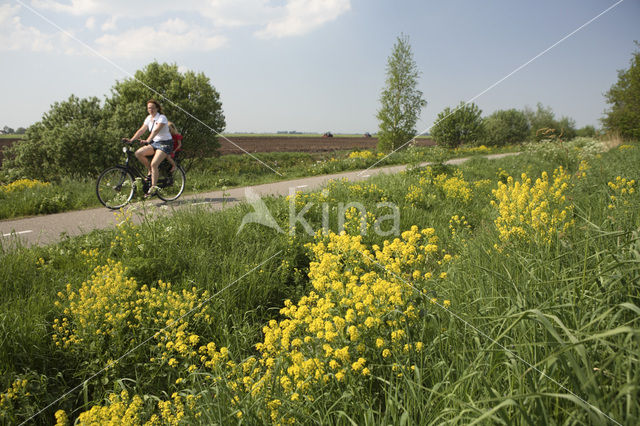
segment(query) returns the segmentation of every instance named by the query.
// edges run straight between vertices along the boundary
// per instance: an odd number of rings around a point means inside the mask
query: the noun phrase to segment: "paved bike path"
[[[329,180],[346,178],[350,181],[360,181],[379,174],[394,174],[406,169],[408,165],[398,165],[365,170],[360,170],[328,175],[324,175],[230,189],[224,191],[215,191],[183,196],[175,202],[165,203],[155,198],[150,201],[139,201],[125,207],[125,211],[134,208],[132,219],[136,224],[143,220],[145,210],[150,206],[161,207],[160,212],[170,213],[176,209],[197,205],[204,205],[217,210],[245,201],[245,190],[249,188],[260,196],[278,196],[289,195],[290,191],[312,191],[323,187]],[[1,242],[6,249],[17,240],[26,246],[51,244],[61,240],[65,235],[70,236],[81,235],[99,229],[114,227],[118,221],[114,211],[102,207],[98,208],[17,219],[0,221]],[[485,158],[494,159],[517,154],[516,153],[486,155]],[[461,164],[470,158],[460,158],[447,161],[445,164]],[[423,162],[422,167],[429,164]]]

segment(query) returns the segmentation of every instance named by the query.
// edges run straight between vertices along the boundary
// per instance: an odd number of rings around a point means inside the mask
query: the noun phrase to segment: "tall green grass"
[[[560,165],[556,157],[532,153],[493,161],[477,158],[460,167],[440,166],[433,171],[450,175],[460,169],[466,181],[490,181],[474,188],[472,200],[464,202],[433,190],[436,198],[423,205],[411,206],[406,200],[408,185],[417,182],[421,170],[371,179],[367,185],[336,184],[331,191],[330,224],[336,230],[335,202],[359,201],[374,213],[381,194],[401,207],[400,229],[435,227],[441,246],[457,256],[449,264],[446,279],[429,281],[416,331],[425,343],[424,351],[411,355],[410,362],[417,367],[410,374],[392,375],[390,366],[378,365],[371,380],[347,380],[341,385],[332,381],[305,410],[303,418],[295,402],[283,400],[282,411],[302,423],[345,424],[637,424],[640,417],[639,389],[640,287],[639,194],[628,196],[629,205],[609,209],[611,190],[606,184],[621,176],[638,181],[639,145],[587,157],[589,167],[570,192],[575,226],[545,246],[517,241],[501,252],[493,249],[499,238],[493,222],[497,212],[490,206],[491,190],[505,174],[537,176]],[[245,214],[254,210],[243,205],[214,214],[204,208],[184,209],[167,218],[161,210],[139,211],[146,219],[141,225],[115,230],[99,231],[43,248],[1,247],[0,257],[0,325],[0,393],[18,378],[28,378],[31,396],[16,398],[3,421],[23,421],[77,385],[81,387],[34,419],[38,423],[52,423],[54,410],[64,409],[71,418],[97,404],[104,404],[105,393],[123,390],[147,396],[146,411],[153,409],[154,401],[176,392],[200,394],[197,410],[186,414],[188,423],[223,424],[236,423],[238,407],[242,408],[245,423],[264,423],[263,401],[248,398],[233,406],[233,393],[223,381],[213,386],[196,372],[188,389],[172,383],[145,379],[155,373],[123,358],[117,377],[104,374],[82,386],[91,375],[90,360],[61,351],[53,344],[51,324],[62,315],[53,302],[68,283],[76,289],[91,276],[93,264],[103,264],[107,258],[122,262],[141,286],[163,280],[178,290],[195,288],[218,295],[209,302],[216,319],[199,331],[202,338],[229,348],[236,363],[256,354],[254,345],[262,340],[262,328],[270,319],[281,320],[279,311],[287,298],[295,302],[310,291],[307,275],[311,255],[304,245],[314,240],[300,231],[293,237],[253,223],[237,232]],[[265,199],[267,207],[285,230],[290,205],[283,199]],[[455,215],[465,215],[470,227],[453,236],[449,231],[449,219]],[[322,209],[317,203],[306,216],[316,230],[322,226]],[[364,240],[368,245],[383,244],[384,238],[369,233]],[[579,160],[566,164],[572,174],[579,174]],[[91,263],[82,251],[93,250],[98,254]],[[452,301],[448,309],[441,305],[443,299]]]

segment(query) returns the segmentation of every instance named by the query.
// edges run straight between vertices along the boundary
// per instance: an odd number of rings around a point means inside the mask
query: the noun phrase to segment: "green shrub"
[[[501,146],[523,142],[528,138],[530,130],[529,124],[524,113],[515,109],[508,110],[499,110],[495,112],[488,117],[484,119],[485,135],[483,139],[484,144],[491,146]]]
[[[12,178],[35,178],[49,181],[56,180],[63,176],[91,176],[96,174],[107,166],[114,163],[118,157],[118,135],[108,127],[108,118],[96,97],[81,99],[73,95],[66,101],[54,103],[49,112],[45,113],[42,120],[29,127],[24,140],[16,143],[6,150],[3,167]]]
[[[431,135],[438,145],[455,148],[463,144],[472,143],[481,140],[484,134],[484,128],[481,116],[482,112],[475,103],[466,104],[462,101],[458,107],[452,110],[448,106],[438,115],[436,121],[431,130]]]

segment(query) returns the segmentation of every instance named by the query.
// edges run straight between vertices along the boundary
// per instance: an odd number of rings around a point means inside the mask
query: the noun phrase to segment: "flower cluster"
[[[375,215],[370,212],[362,212],[354,206],[345,211],[344,218],[345,220],[344,225],[344,229],[347,234],[354,235],[366,235],[374,224],[376,220]]]
[[[586,177],[587,175],[587,170],[589,170],[589,165],[587,161],[588,160],[581,160],[581,161],[578,166],[578,171],[576,175],[578,179],[582,179]]]
[[[382,247],[375,245],[370,249],[362,243],[362,237],[343,234],[317,235],[317,242],[308,245],[312,255],[309,276],[314,289],[295,304],[288,300],[280,312],[284,318],[280,321],[272,320],[263,328],[264,341],[255,345],[260,354],[258,360],[251,358],[239,366],[239,371],[244,372],[231,387],[255,398],[262,397],[265,415],[273,422],[288,423],[294,419],[286,417],[280,409],[285,404],[300,404],[297,412],[303,415],[305,404],[313,401],[323,393],[323,388],[330,383],[358,383],[387,368],[399,375],[410,367],[411,354],[423,350],[424,344],[416,338],[420,313],[425,307],[420,291],[428,279],[447,276],[438,270],[452,258],[437,247],[438,239],[433,228],[420,230],[415,226],[392,241],[385,241]]]
[[[454,172],[454,176],[447,178],[447,174],[440,174],[433,179],[433,184],[438,188],[442,190],[446,198],[467,202],[472,198],[472,191],[469,185],[469,183],[464,180],[462,171],[458,169]]]
[[[472,196],[472,190],[469,183],[464,178],[461,170],[456,170],[453,176],[449,177],[444,173],[435,175],[431,167],[428,167],[420,172],[417,185],[410,185],[405,196],[405,200],[415,207],[419,206],[426,207],[438,197],[433,192],[432,188],[438,189],[441,193],[442,197],[456,201],[461,201],[465,203],[471,200]]]
[[[349,154],[348,158],[351,159],[372,159],[376,157],[376,156],[372,151],[364,150],[362,151],[354,151]]]
[[[93,356],[105,363],[105,356],[120,354],[135,343],[151,336],[152,330],[158,330],[152,336],[157,342],[150,354],[150,363],[171,367],[182,365],[188,370],[200,360],[198,352],[200,338],[193,330],[200,321],[209,321],[208,306],[203,303],[208,297],[207,290],[199,296],[195,287],[190,290],[172,291],[171,284],[159,281],[156,286],[143,285],[139,289],[136,280],[127,276],[127,272],[121,263],[109,259],[106,265],[96,267],[92,276],[75,291],[68,284],[65,292],[59,292],[55,305],[62,310],[62,318],[54,319],[52,337],[56,345],[82,356]]]
[[[506,184],[499,182],[497,190],[492,190],[496,200],[491,200],[491,205],[496,207],[499,216],[495,219],[495,224],[499,232],[499,237],[502,242],[517,240],[550,243],[553,236],[560,232],[564,232],[574,224],[574,220],[569,217],[573,206],[566,200],[566,192],[569,187],[570,177],[561,166],[554,171],[552,180],[545,171],[534,183],[523,173],[520,181],[514,181],[510,175]]]
[[[6,391],[0,394],[0,420],[6,419],[7,415],[12,407],[14,401],[19,399],[24,396],[30,396],[27,387],[28,383],[28,379],[16,379]]]
[[[123,390],[119,395],[114,393],[108,396],[109,403],[105,405],[97,405],[80,414],[75,424],[80,425],[142,425],[146,426],[175,425],[183,424],[186,414],[192,414],[195,418],[199,418],[199,413],[195,412],[198,397],[191,395],[182,396],[177,393],[173,394],[170,400],[158,401],[156,413],[149,415],[142,398],[137,395],[130,397],[127,391]],[[68,421],[65,411],[59,410],[56,414],[57,421],[56,426],[68,426]]]
[[[114,336],[122,335],[129,326],[132,316],[140,314],[140,307],[135,304],[135,294],[137,290],[137,284],[134,279],[126,277],[126,271],[121,263],[109,260],[107,265],[96,267],[90,280],[83,282],[77,292],[72,289],[71,285],[67,283],[66,292],[58,292],[58,300],[54,302],[55,306],[62,309],[63,317],[54,319],[53,326],[54,333],[52,337],[56,345],[66,349],[72,349],[82,350],[82,342],[89,341],[102,340],[102,336]]]
[[[27,189],[33,189],[42,188],[50,186],[50,182],[43,182],[36,179],[20,179],[5,185],[0,185],[0,192],[3,192],[7,194],[20,191]]]
[[[467,231],[471,229],[471,227],[468,222],[464,215],[460,216],[461,215],[455,215],[450,218],[449,223],[449,228],[452,238],[456,238]]]
[[[621,207],[625,208],[629,206],[631,197],[633,197],[636,192],[636,182],[633,178],[629,180],[620,176],[617,176],[614,182],[610,181],[607,185],[611,189],[612,193],[609,198],[611,202],[608,206],[609,209],[615,209]]]

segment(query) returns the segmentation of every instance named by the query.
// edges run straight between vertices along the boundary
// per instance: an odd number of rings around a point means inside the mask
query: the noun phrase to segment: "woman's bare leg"
[[[151,185],[152,187],[156,186],[158,180],[159,172],[159,166],[162,162],[168,155],[164,152],[160,150],[156,150],[153,158],[150,163],[151,169]]]
[[[147,146],[140,147],[135,153],[136,158],[141,162],[150,174],[151,172],[151,168],[150,161],[148,157],[154,155],[154,148],[149,145],[145,145]]]

